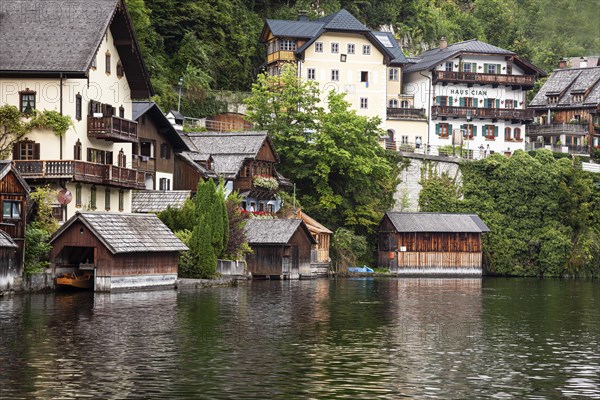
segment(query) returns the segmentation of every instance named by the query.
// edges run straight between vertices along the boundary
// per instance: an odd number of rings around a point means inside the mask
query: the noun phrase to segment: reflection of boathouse
[[[51,238],[52,250],[51,255],[52,271],[54,276],[80,277],[90,275],[94,281],[93,288],[97,291],[108,291],[116,289],[148,287],[153,286],[173,286],[177,277],[179,252],[188,249],[154,214],[122,214],[102,212],[85,212],[76,214],[59,229]]]
[[[482,275],[482,234],[490,230],[477,215],[461,214],[429,213],[413,213],[387,212],[380,223],[379,230],[379,252],[378,263],[380,267],[389,268],[391,272],[408,275]]]

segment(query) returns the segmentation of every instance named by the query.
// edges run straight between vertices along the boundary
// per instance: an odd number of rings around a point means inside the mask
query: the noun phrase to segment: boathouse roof
[[[88,228],[97,239],[105,245],[112,254],[143,252],[167,252],[184,251],[188,249],[155,214],[139,214],[108,212],[78,212],[57,230],[50,239],[50,244],[70,228],[74,223],[78,221]]]
[[[0,48],[0,73],[5,74],[61,76],[65,77],[86,78],[105,35],[109,29],[113,36],[134,98],[147,98],[154,94],[147,70],[143,60],[128,11],[124,0],[95,0],[95,2],[21,0],[17,1],[3,1],[0,10],[0,37],[2,41]]]
[[[386,212],[386,216],[389,218],[397,232],[427,232],[431,233],[436,232],[459,233],[482,233],[491,231],[477,215],[473,214],[444,213]]]
[[[0,231],[0,248],[16,248],[18,247],[14,241],[12,239],[9,234],[1,230]]]
[[[191,192],[188,190],[170,190],[166,191],[145,190],[141,191],[133,191],[132,198],[132,211],[135,213],[157,213],[165,210],[169,207],[176,209],[180,209],[188,198],[189,200]]]
[[[310,239],[311,243],[316,244],[316,242],[310,233],[307,227],[302,220],[296,219],[292,220],[288,219],[248,219],[245,226],[245,231],[248,242],[251,245],[287,244],[298,229],[302,229]]]

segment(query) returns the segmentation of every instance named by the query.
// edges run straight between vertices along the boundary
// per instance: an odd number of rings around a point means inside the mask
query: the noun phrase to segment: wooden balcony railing
[[[276,51],[267,55],[267,63],[269,64],[273,62],[280,61],[294,61],[295,59],[294,51],[287,51],[279,50],[281,51]]]
[[[411,119],[426,119],[425,110],[424,108],[387,108],[387,118]]]
[[[470,72],[440,71],[434,71],[434,75],[433,79],[434,83],[439,82],[454,82],[473,83],[485,85],[496,85],[517,86],[521,86],[525,88],[532,88],[535,81],[535,77],[526,75],[513,75],[493,74]]]
[[[466,118],[493,119],[513,120],[528,121],[532,121],[534,117],[534,110],[524,109],[489,108],[460,107],[444,106],[432,106],[432,114],[433,118],[440,117]]]
[[[108,165],[92,163],[82,161],[66,160],[14,160],[13,163],[17,169],[25,179],[71,179],[79,182],[99,184],[136,189],[145,189],[145,176],[144,172],[112,165]]]
[[[526,134],[529,136],[552,136],[564,134],[571,135],[579,135],[583,136],[588,134],[589,127],[587,123],[581,124],[565,124],[567,123],[559,124],[553,124],[529,125],[526,128]]]
[[[132,169],[140,170],[145,171],[152,172],[156,170],[156,159],[151,157],[138,155],[132,155]]]
[[[107,140],[115,142],[133,142],[137,141],[137,122],[115,116],[110,116],[98,117],[88,116],[88,137]]]

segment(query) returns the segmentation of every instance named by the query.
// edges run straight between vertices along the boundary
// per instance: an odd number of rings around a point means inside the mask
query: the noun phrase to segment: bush
[[[358,235],[347,229],[341,228],[336,230],[333,236],[331,252],[332,260],[332,264],[336,271],[344,271],[349,267],[361,265],[370,260],[369,253],[369,249],[366,237]]]

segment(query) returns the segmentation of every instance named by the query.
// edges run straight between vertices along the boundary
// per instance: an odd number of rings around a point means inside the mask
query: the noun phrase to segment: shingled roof
[[[287,244],[298,229],[304,230],[306,235],[310,238],[311,243],[316,244],[316,242],[308,229],[302,220],[296,219],[248,219],[244,228],[249,245],[260,245]]]
[[[600,67],[590,67],[586,68],[572,68],[555,70],[538,92],[528,106],[532,108],[551,108],[595,107],[600,103]],[[549,104],[548,101],[549,96],[559,96],[559,101],[555,104]],[[582,102],[575,102],[573,96],[582,93],[584,97]]]
[[[85,225],[99,241],[103,243],[112,254],[146,252],[169,252],[184,251],[188,249],[155,214],[138,214],[107,212],[78,212],[57,230],[50,239],[50,244],[63,234],[74,222],[79,221]]]
[[[20,1],[3,1],[0,10],[0,37],[2,41],[0,48],[0,75],[25,74],[85,78],[106,32],[110,29],[123,64],[126,76],[134,98],[147,98],[154,94],[124,0],[68,1],[18,0]]]
[[[0,231],[0,248],[19,248],[9,235],[5,232],[1,230]]]
[[[386,212],[386,216],[390,219],[397,232],[427,232],[431,233],[436,232],[459,233],[480,233],[489,232],[489,229],[477,215],[473,214],[428,213]]]
[[[416,63],[406,67],[403,72],[407,73],[433,69],[436,66],[444,61],[455,57],[462,53],[493,55],[501,55],[514,56],[515,62],[525,69],[545,76],[545,72],[527,61],[519,57],[514,52],[474,39],[464,41],[450,44],[444,49],[436,48],[429,50],[418,55],[413,61],[417,61]]]
[[[169,207],[176,209],[179,209],[190,197],[191,192],[187,190],[173,191],[170,190],[166,191],[145,190],[141,191],[133,191],[132,198],[132,211],[135,213],[157,213],[165,210]]]

